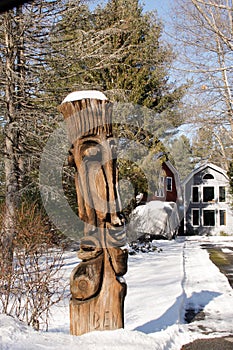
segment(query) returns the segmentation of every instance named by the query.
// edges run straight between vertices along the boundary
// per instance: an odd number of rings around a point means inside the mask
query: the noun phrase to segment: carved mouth
[[[112,226],[111,224],[107,224],[105,229],[102,229],[94,227],[95,226],[89,228],[88,234],[89,236],[93,236],[97,238],[99,240],[100,244],[106,244],[106,246],[115,247],[121,247],[125,245],[126,243],[126,226],[124,225],[116,227]],[[105,240],[103,236],[102,235],[104,234],[103,231],[105,232]],[[105,242],[105,243],[102,242],[106,241]]]
[[[106,233],[107,243],[108,243],[112,246],[123,246],[126,242],[126,228],[125,226],[121,226],[117,228],[111,227],[110,229],[109,227]]]
[[[120,230],[121,229],[116,230],[118,229],[112,229],[109,231],[113,233],[111,234],[114,234],[115,237],[118,237],[123,235],[124,233],[125,235],[126,230],[125,232],[125,227],[124,227]]]

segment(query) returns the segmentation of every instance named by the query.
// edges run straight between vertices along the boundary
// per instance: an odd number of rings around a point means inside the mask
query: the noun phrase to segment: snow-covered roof
[[[202,171],[207,168],[210,168],[217,172],[221,173],[222,174],[228,179],[227,172],[223,169],[216,165],[212,163],[205,163],[196,168],[183,180],[182,184],[184,185],[189,182],[192,177],[196,174]]]
[[[107,98],[102,92],[95,90],[83,90],[81,91],[76,91],[69,94],[66,97],[62,102],[62,104],[66,102],[70,102],[85,99],[94,99],[103,100],[107,100]]]

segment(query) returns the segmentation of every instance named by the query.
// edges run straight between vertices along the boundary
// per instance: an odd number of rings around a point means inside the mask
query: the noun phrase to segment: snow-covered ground
[[[213,242],[223,247],[233,247],[233,237],[193,237],[185,238],[181,237],[171,241],[157,241],[158,251],[146,254],[142,253],[129,257],[128,272],[125,277],[128,285],[128,291],[125,303],[125,329],[110,331],[94,332],[77,337],[69,335],[69,296],[61,303],[53,307],[49,332],[37,332],[10,317],[0,314],[0,350],[22,350],[56,349],[83,350],[102,350],[106,349],[117,350],[143,349],[164,350],[179,350],[182,345],[198,338],[214,337],[233,334],[232,312],[233,291],[229,284],[227,279],[210,260],[206,249],[201,249],[201,244]],[[77,263],[76,253],[71,252],[66,255],[65,274],[68,280],[71,271]],[[201,312],[202,318],[188,324],[184,322],[185,309],[190,309]],[[223,248],[225,253],[233,254],[230,249]]]

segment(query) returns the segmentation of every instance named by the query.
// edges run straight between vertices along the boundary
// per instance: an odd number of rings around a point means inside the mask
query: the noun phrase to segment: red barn
[[[176,169],[169,161],[166,161],[161,164],[160,170],[157,166],[155,179],[156,183],[152,194],[147,196],[142,194],[137,197],[139,204],[132,213],[129,227],[131,231],[136,233],[137,236],[148,234],[152,237],[161,236],[170,239],[177,235],[183,215],[183,199],[179,175]]]

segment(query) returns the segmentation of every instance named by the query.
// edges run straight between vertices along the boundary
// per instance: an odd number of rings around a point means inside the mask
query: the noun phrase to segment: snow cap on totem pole
[[[62,113],[67,124],[68,135],[71,143],[74,143],[76,139],[84,136],[93,135],[98,135],[104,132],[108,136],[112,136],[112,111],[113,105],[102,92],[94,90],[85,90],[81,91],[76,91],[71,93],[64,99],[59,107],[59,111]]]

